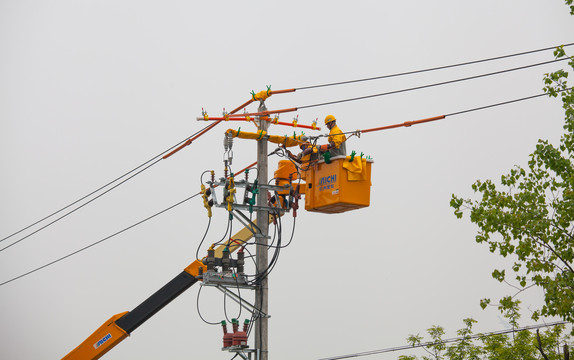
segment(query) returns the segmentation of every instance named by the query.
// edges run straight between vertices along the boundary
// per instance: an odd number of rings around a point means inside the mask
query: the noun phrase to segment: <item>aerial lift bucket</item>
[[[305,210],[310,211],[324,213],[340,213],[370,206],[371,168],[373,161],[358,157],[342,156],[332,157],[330,163],[320,160],[309,167],[305,172],[305,178],[307,185],[305,192]]]

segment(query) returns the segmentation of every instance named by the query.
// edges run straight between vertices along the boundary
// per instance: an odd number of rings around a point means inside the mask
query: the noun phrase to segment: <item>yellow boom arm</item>
[[[146,300],[130,312],[124,312],[113,316],[100,327],[82,343],[63,358],[63,360],[79,360],[98,359],[128,336],[138,327],[178,296],[198,281],[199,269],[201,266],[206,271],[206,267],[200,260],[195,260],[178,275]],[[227,243],[222,245],[215,249],[215,257],[221,257],[224,248],[228,246],[231,253],[236,250],[253,237],[253,233],[247,226],[235,234]]]

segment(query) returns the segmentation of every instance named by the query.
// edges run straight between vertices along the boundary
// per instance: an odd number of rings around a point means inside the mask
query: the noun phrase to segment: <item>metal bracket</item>
[[[220,285],[227,286],[252,289],[254,287],[247,284],[247,276],[244,274],[235,274],[231,277],[231,273],[227,274],[223,274],[220,272],[215,272],[207,271],[202,274],[202,280],[204,285],[209,286],[215,286]]]
[[[271,316],[261,311],[250,303],[244,300],[238,295],[231,291],[227,287],[217,284],[213,285],[205,285],[208,286],[214,286],[242,307],[257,317],[264,318],[270,318]]]
[[[252,354],[256,355],[254,360],[259,360],[260,358],[258,349],[253,349],[239,348],[236,346],[231,346],[233,347],[226,348],[222,348],[222,350],[226,350],[230,352],[234,352],[242,358],[242,359],[247,360],[252,360],[252,355]]]

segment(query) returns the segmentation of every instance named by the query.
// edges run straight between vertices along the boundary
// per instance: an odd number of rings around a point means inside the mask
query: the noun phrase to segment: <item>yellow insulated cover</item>
[[[260,130],[254,133],[241,131],[239,130],[228,129],[226,133],[232,133],[233,137],[237,137],[247,139],[259,140],[267,136],[267,141],[278,144],[282,144],[287,147],[298,146],[306,141],[301,140],[302,135],[291,136],[269,135],[264,131]]]

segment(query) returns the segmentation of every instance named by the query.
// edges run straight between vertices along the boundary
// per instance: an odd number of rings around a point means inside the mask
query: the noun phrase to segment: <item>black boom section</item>
[[[188,273],[183,271],[163,287],[138,306],[116,321],[116,325],[117,325],[129,334],[150,318],[191,286],[198,281],[195,277]]]

